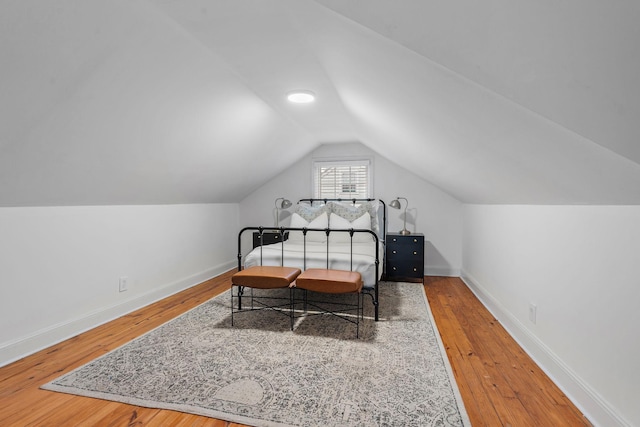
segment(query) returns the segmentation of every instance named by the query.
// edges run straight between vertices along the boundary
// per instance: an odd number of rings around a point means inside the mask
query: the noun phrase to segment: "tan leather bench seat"
[[[360,293],[363,286],[362,275],[358,272],[342,270],[320,269],[307,269],[298,276],[296,280],[292,285],[298,288],[316,292],[329,293]]]
[[[236,286],[241,286],[264,289],[281,288],[287,287],[301,274],[301,270],[297,268],[274,266],[253,266],[238,272],[232,276],[232,284]]]

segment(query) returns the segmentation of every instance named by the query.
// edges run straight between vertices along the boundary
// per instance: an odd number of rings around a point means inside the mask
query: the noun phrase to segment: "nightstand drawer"
[[[424,247],[424,236],[420,235],[410,235],[406,236],[400,235],[387,235],[387,245],[392,246],[403,246]]]
[[[418,262],[413,262],[399,261],[395,262],[392,260],[387,261],[387,275],[390,277],[405,277],[418,278],[422,279],[424,275],[424,264],[422,261]]]
[[[398,247],[388,248],[386,255],[388,260],[402,260],[413,259],[423,261],[424,257],[424,252],[423,247],[407,246],[396,246]]]

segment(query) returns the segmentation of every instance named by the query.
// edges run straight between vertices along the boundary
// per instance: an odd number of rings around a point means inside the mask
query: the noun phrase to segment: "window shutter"
[[[347,161],[314,161],[314,198],[340,198],[344,199],[361,198],[367,198],[371,197],[371,162],[368,160],[352,160]]]

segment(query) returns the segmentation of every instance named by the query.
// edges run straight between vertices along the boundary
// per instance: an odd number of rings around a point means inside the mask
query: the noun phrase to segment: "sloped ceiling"
[[[570,0],[459,2],[420,0],[273,0],[8,0],[0,6],[0,206],[230,202],[238,201],[322,143],[359,141],[467,203],[582,204],[640,204],[640,85],[635,81],[640,72],[640,7],[633,1]],[[314,105],[287,105],[285,93],[300,88],[313,90],[319,97]]]

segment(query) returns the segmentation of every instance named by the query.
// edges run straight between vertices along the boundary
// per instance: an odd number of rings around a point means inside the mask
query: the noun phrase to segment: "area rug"
[[[116,401],[146,407],[176,410],[256,426],[471,426],[467,416],[421,285],[410,283],[382,282],[380,286],[380,321],[374,322],[371,300],[365,296],[365,318],[360,322],[359,339],[355,337],[355,325],[331,315],[299,317],[292,332],[289,319],[281,312],[267,310],[236,313],[231,327],[230,295],[228,291],[148,333],[42,387],[49,390]]]

